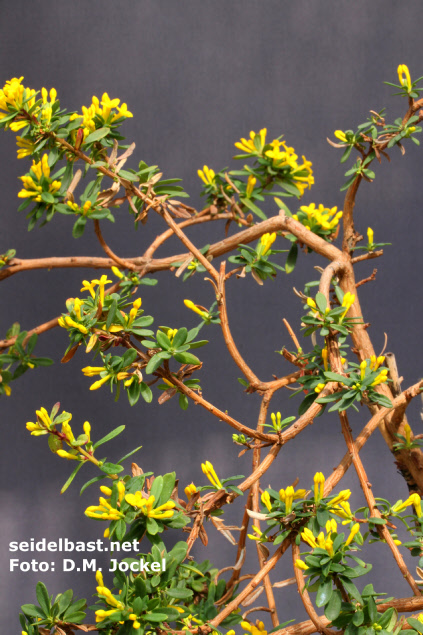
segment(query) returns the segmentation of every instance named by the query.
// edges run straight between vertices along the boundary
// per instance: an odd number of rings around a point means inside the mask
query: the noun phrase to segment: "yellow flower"
[[[343,490],[337,495],[333,498],[331,502],[331,506],[337,505],[345,501],[349,500],[349,499],[351,495],[351,492],[348,488],[347,490]]]
[[[317,472],[314,477],[314,494],[315,502],[318,502],[323,498],[324,494],[324,488],[325,478],[322,472]]]
[[[56,451],[57,455],[68,460],[78,460],[79,462],[80,458],[79,457],[64,450],[60,449]]]
[[[99,520],[118,520],[124,516],[119,510],[112,507],[109,502],[103,497],[99,497],[99,505],[93,506],[88,507],[85,511],[85,515],[91,518]]]
[[[359,523],[355,523],[351,529],[350,533],[345,543],[345,546],[349,546],[354,539],[356,535],[360,530],[360,525]]]
[[[264,623],[261,621],[257,620],[255,625],[248,622],[244,621],[241,622],[241,627],[246,630],[252,635],[267,635],[267,631],[265,629]]]
[[[289,486],[285,489],[279,489],[279,496],[281,501],[285,502],[285,510],[286,514],[290,513],[292,509],[292,504],[294,500],[304,498],[306,494],[306,489],[300,489],[295,492],[293,486]]]
[[[345,310],[341,316],[340,321],[341,323],[344,318],[355,301],[355,294],[349,293],[351,292],[346,292],[343,297],[342,306],[345,307]]]
[[[257,180],[254,176],[250,174],[247,181],[246,194],[248,198],[250,197],[254,189]]]
[[[241,138],[241,141],[234,143],[235,147],[248,154],[258,154],[262,153],[263,148],[265,145],[265,140],[267,132],[267,128],[262,128],[258,134],[253,131],[250,132],[250,139]],[[258,151],[254,142],[256,136],[259,141],[259,149]]]
[[[343,519],[342,524],[348,524],[353,518],[352,512],[350,506],[350,505],[347,501],[343,501],[336,505],[331,507],[329,511],[334,514]]]
[[[61,433],[65,435],[65,439],[69,446],[70,444],[71,446],[72,441],[76,441],[71,427],[67,420],[62,423],[62,429]]]
[[[46,434],[49,432],[53,424],[50,417],[47,412],[45,408],[41,407],[40,410],[36,410],[37,419],[37,423],[29,422],[26,424],[26,428],[31,432],[31,435],[38,436]],[[71,419],[72,415],[69,415],[68,421]]]
[[[197,492],[197,488],[194,484],[193,481],[191,484],[186,487],[185,487],[184,491],[189,501]]]
[[[379,385],[379,384],[387,382],[388,378],[389,369],[387,368],[382,368],[378,376],[376,378],[371,384],[372,387]]]
[[[138,297],[133,303],[133,307],[130,311],[129,313],[129,317],[127,321],[126,326],[128,328],[130,327],[137,316],[137,315],[142,303],[142,299]]]
[[[308,297],[306,303],[310,308],[315,309],[317,308],[316,305],[315,301],[312,298]]]
[[[295,567],[301,570],[307,570],[309,567],[300,559],[296,559],[295,563]]]
[[[315,538],[313,533],[306,526],[301,534],[302,539],[313,548],[313,549],[317,547],[318,545]]]
[[[121,279],[125,277],[124,273],[121,271],[115,266],[114,265],[111,269],[115,276],[116,276]]]
[[[393,511],[397,513],[403,510],[408,506],[413,505],[415,511],[418,518],[421,518],[422,516],[421,498],[417,493],[413,493],[404,502],[398,501],[392,508]]]
[[[125,499],[128,504],[141,510],[142,514],[148,517],[163,520],[172,517],[174,513],[173,509],[176,505],[174,501],[170,500],[154,509],[155,496],[151,496],[147,499],[143,497],[142,492],[138,491],[133,494],[126,494]]]
[[[202,170],[198,169],[197,173],[199,177],[204,183],[206,185],[213,185],[215,180],[215,172],[206,165],[204,165]]]
[[[369,227],[367,230],[368,243],[369,247],[371,245],[373,245],[374,239],[374,233],[373,229]]]
[[[18,178],[23,182],[24,187],[18,194],[18,198],[32,198],[34,202],[41,202],[42,198],[43,186],[39,184],[43,176],[49,181],[48,192],[53,195],[61,188],[61,181],[52,181],[49,179],[50,173],[50,168],[48,165],[48,155],[44,154],[41,160],[37,163],[33,162],[31,168],[31,172],[35,175],[36,180],[29,174]]]
[[[294,215],[294,218],[303,224],[304,226],[313,231],[319,231],[320,229],[334,231],[343,215],[343,211],[337,212],[337,207],[329,208],[325,208],[323,204],[319,204],[317,209],[315,203],[311,203],[309,206],[300,206],[300,211],[307,216],[299,215]]]
[[[185,298],[184,302],[185,306],[202,317],[204,318],[208,317],[209,313],[205,311],[202,310],[190,300]]]
[[[19,136],[16,136],[16,142],[18,147],[17,154],[17,159],[21,159],[31,155],[34,152],[35,144],[29,140]]]
[[[324,368],[326,372],[328,369],[328,351],[326,346],[322,351],[321,354],[324,365]]]
[[[269,512],[273,511],[272,510],[272,507],[269,493],[266,491],[264,491],[261,496],[261,500],[266,507]]]
[[[273,243],[275,242],[276,238],[276,232],[272,232],[274,233],[266,233],[262,235],[260,240],[260,244],[262,248],[262,255],[264,256],[270,249]]]
[[[319,393],[324,389],[325,385],[324,383],[320,383],[315,387],[314,391],[317,393]]]
[[[35,104],[35,97],[36,91],[32,89],[26,88],[21,83],[24,78],[23,77],[17,78],[13,78],[7,81],[2,90],[0,90],[0,120],[10,114],[10,112],[17,111],[23,109],[27,111]],[[14,121],[9,127],[14,131],[27,126],[27,120],[22,121]],[[26,101],[25,105],[22,103]]]
[[[410,93],[412,89],[412,86],[411,79],[408,67],[404,64],[400,64],[397,69],[399,81],[402,86],[407,88],[407,92]]]
[[[172,343],[173,339],[176,334],[178,330],[177,328],[173,329],[169,328],[166,333],[167,336],[170,342]]]
[[[334,136],[342,142],[347,143],[347,138],[344,132],[340,130],[336,130],[334,133]]]
[[[203,472],[207,477],[212,485],[218,490],[223,488],[223,487],[215,471],[213,465],[209,462],[211,461],[205,461],[207,462],[201,464],[202,470]]]
[[[256,526],[252,525],[252,528],[255,533],[253,534],[247,534],[249,538],[256,541],[260,541],[261,537],[262,539],[263,534]]]

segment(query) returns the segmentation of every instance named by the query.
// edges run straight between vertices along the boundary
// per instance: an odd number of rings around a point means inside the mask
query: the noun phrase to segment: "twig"
[[[286,318],[283,318],[283,322],[291,338],[292,339],[297,350],[298,352],[301,348],[301,347],[297,338],[292,328]]]
[[[296,545],[295,541],[292,541],[292,557],[295,576],[299,593],[305,609],[317,631],[326,635],[335,635],[335,632],[327,628],[318,615],[315,610],[307,590],[305,587],[305,582],[303,572],[297,567],[295,565],[296,560],[300,557],[300,549],[298,545]]]
[[[115,254],[112,250],[107,244],[103,237],[100,226],[100,223],[98,219],[94,219],[94,227],[96,235],[103,249],[107,255],[115,261],[120,267],[135,271],[139,268],[131,262],[127,260],[121,258]]]
[[[356,288],[357,288],[367,283],[368,282],[373,281],[375,278],[377,273],[377,269],[376,268],[374,268],[372,274],[366,278],[363,279],[356,283]]]

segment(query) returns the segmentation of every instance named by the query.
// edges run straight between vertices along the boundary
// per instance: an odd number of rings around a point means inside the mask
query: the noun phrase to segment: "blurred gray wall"
[[[205,164],[217,169],[231,164],[235,140],[266,125],[272,138],[284,133],[286,141],[313,162],[316,184],[303,200],[342,208],[343,167],[339,163],[340,154],[325,142],[335,129],[353,128],[366,119],[369,110],[387,106],[390,121],[403,113],[405,105],[383,81],[396,81],[396,66],[406,63],[413,77],[423,74],[421,50],[422,2],[281,0],[205,1],[39,1],[1,2],[0,49],[2,81],[24,74],[26,86],[56,88],[63,106],[77,110],[105,91],[124,100],[135,116],[124,125],[124,135],[137,143],[136,158],[161,167],[167,177],[182,177],[192,205],[201,206],[197,169]],[[250,455],[239,459],[228,428],[192,404],[185,415],[173,401],[159,407],[156,403],[130,408],[124,398],[117,404],[105,390],[89,393],[89,380],[79,371],[90,359],[82,350],[68,366],[58,363],[67,345],[66,333],[55,331],[39,339],[38,354],[54,356],[55,366],[30,373],[14,384],[12,396],[1,403],[1,589],[2,621],[11,632],[19,631],[17,615],[20,604],[33,601],[39,573],[8,573],[8,542],[33,538],[97,539],[103,527],[84,518],[83,510],[98,499],[96,486],[79,497],[77,484],[61,497],[60,488],[69,473],[69,464],[50,454],[45,439],[31,438],[24,425],[42,404],[49,409],[56,401],[73,414],[76,429],[88,418],[96,438],[123,422],[128,428],[108,453],[112,461],[142,442],[138,461],[143,468],[158,473],[175,469],[182,485],[204,482],[199,465],[208,458],[223,476],[249,472]],[[392,242],[383,259],[357,266],[357,277],[365,277],[378,267],[377,281],[360,289],[365,320],[372,323],[370,334],[378,351],[388,333],[388,349],[394,351],[406,386],[422,377],[420,339],[422,307],[421,289],[422,151],[409,142],[405,157],[393,150],[391,164],[377,165],[374,185],[362,184],[356,206],[357,228],[364,233],[371,224],[377,241]],[[301,307],[291,290],[316,277],[313,266],[324,264],[317,256],[302,256],[294,276],[281,275],[259,288],[252,279],[232,280],[228,286],[230,323],[241,352],[263,380],[291,370],[274,351],[291,345],[281,321],[286,316],[298,333]],[[91,230],[77,242],[71,239],[71,220],[58,216],[47,226],[27,234],[25,214],[17,214],[18,176],[26,171],[25,161],[16,161],[14,133],[1,134],[2,223],[0,253],[13,246],[21,258],[54,255],[103,255]],[[81,280],[92,274],[78,269],[21,273],[1,283],[0,336],[16,320],[28,329],[63,312],[65,299],[79,294]],[[316,469],[328,475],[344,453],[344,443],[336,417],[323,416],[303,435],[288,446],[263,482],[280,489],[298,477],[307,488]],[[211,343],[200,352],[205,364],[201,376],[205,397],[246,424],[253,426],[260,402],[256,395],[246,396],[236,379],[240,374],[227,354],[218,328],[207,332]],[[213,300],[210,285],[199,276],[185,283],[163,272],[155,289],[141,287],[144,309],[161,324],[194,326],[195,320],[182,304],[185,297],[208,306]],[[376,496],[406,497],[406,488],[378,432],[365,447],[362,455]],[[122,255],[139,255],[164,225],[154,217],[136,232],[125,210],[117,212],[118,223],[103,230],[114,251]],[[392,595],[411,595],[385,547],[380,544],[370,552],[377,589]],[[53,573],[41,576],[54,594],[73,586],[79,596],[94,592],[93,575]],[[220,567],[234,560],[233,548],[210,529],[210,552],[196,546],[194,556],[208,557]],[[281,620],[305,619],[294,587],[276,593]],[[299,403],[278,392],[272,409],[295,415]],[[221,226],[191,232],[200,245],[216,240],[224,233]],[[351,471],[345,483],[355,489],[353,506],[364,502],[355,476]],[[419,403],[409,408],[415,433],[420,432]],[[352,421],[355,434],[364,425],[369,414],[363,409]],[[272,580],[290,577],[290,564],[282,562]],[[162,254],[182,251],[175,240]],[[256,570],[254,548],[246,570]],[[236,507],[240,519],[243,502]]]

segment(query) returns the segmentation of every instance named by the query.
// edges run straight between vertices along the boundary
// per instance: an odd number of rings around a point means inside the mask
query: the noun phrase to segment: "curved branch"
[[[297,567],[295,565],[296,560],[300,558],[300,548],[293,540],[292,545],[292,557],[295,576],[299,593],[305,609],[315,627],[315,630],[326,635],[335,635],[335,632],[327,628],[316,612],[312,603],[308,592],[305,586],[305,582],[303,572]]]

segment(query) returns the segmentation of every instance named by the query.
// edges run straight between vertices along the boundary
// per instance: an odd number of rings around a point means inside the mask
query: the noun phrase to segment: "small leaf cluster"
[[[362,377],[362,372],[360,365],[350,362],[347,371],[348,375],[346,376],[329,371],[324,371],[325,380],[338,382],[342,387],[341,391],[317,399],[317,403],[325,404],[331,402],[336,402],[329,408],[328,412],[335,411],[342,411],[352,407],[357,410],[354,402],[360,403],[367,400],[386,408],[392,408],[392,403],[388,397],[377,392],[372,384],[375,382],[380,375],[381,370],[372,370],[370,367],[370,360],[366,360],[368,363],[365,369],[364,377]]]
[[[193,340],[198,334],[198,327],[188,331],[185,327],[178,329],[173,329],[165,326],[159,328],[157,332],[154,340],[142,340],[142,345],[155,352],[146,366],[146,374],[151,374],[157,370],[164,362],[173,358],[181,364],[200,365],[201,363],[197,357],[188,351],[202,346],[207,344],[207,340]]]
[[[275,278],[277,274],[277,270],[281,271],[285,271],[284,267],[268,260],[272,255],[286,252],[288,250],[277,250],[269,248],[266,252],[263,243],[260,239],[255,248],[240,243],[237,248],[240,253],[237,255],[231,256],[227,259],[232,263],[245,268],[245,273],[251,273],[254,278],[260,283],[268,278]]]
[[[9,348],[7,353],[0,353],[0,395],[4,395],[9,396],[11,392],[10,383],[20,377],[30,369],[52,365],[54,360],[44,357],[35,357],[33,353],[39,336],[35,333],[28,337],[28,331],[20,331],[20,325],[15,322],[6,334],[6,339],[16,337],[15,342]]]
[[[356,324],[362,322],[361,317],[346,317],[347,310],[345,305],[336,306],[332,308],[328,304],[325,295],[319,291],[315,296],[315,301],[308,300],[308,305],[311,309],[308,314],[302,317],[302,322],[305,326],[303,328],[305,337],[317,331],[323,337],[327,336],[331,333],[339,333],[346,336]],[[336,285],[335,290],[339,302],[343,303],[344,295],[340,288]]]
[[[73,600],[73,591],[70,589],[63,593],[59,593],[53,601],[53,596],[49,594],[46,587],[42,582],[38,582],[36,586],[36,594],[38,605],[32,604],[26,604],[21,607],[22,614],[19,616],[22,629],[29,635],[40,635],[39,627],[50,629],[54,626],[62,623],[81,624],[85,617],[86,599]]]
[[[116,571],[113,582],[115,599],[123,604],[125,608],[114,612],[96,625],[101,633],[108,633],[108,628],[114,628],[113,632],[117,635],[142,635],[152,629],[168,630],[170,625],[175,629],[188,629],[192,620],[195,625],[204,625],[218,614],[216,603],[227,590],[224,579],[214,585],[213,579],[218,570],[210,568],[209,560],[198,564],[195,560],[184,563],[187,552],[186,542],[178,542],[168,553],[163,542],[158,539],[149,554],[140,554],[141,558],[150,565],[155,562],[166,561],[165,571],[148,577],[144,572],[136,576],[131,572],[127,576],[121,571]],[[227,627],[239,623],[242,617],[234,613],[227,617],[222,624]],[[130,564],[139,562],[138,558],[125,558],[123,562]],[[103,601],[101,597],[93,608],[98,610]],[[134,621],[140,625],[134,629]]]

